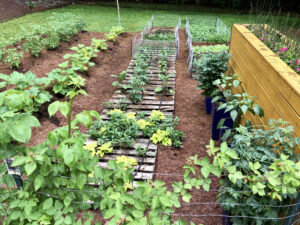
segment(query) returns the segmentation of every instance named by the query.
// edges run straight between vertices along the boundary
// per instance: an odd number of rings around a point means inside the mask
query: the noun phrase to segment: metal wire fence
[[[284,223],[284,225],[294,225],[299,224],[300,211],[299,213],[300,205],[299,193],[297,199],[289,204],[275,205],[270,204],[246,203],[237,203],[219,202],[215,200],[218,194],[224,192],[224,188],[219,187],[217,188],[212,188],[208,191],[201,189],[199,190],[195,189],[191,190],[192,198],[190,202],[188,203],[181,201],[181,206],[179,209],[175,209],[173,213],[168,214],[171,221],[179,218],[182,218],[190,224],[193,222],[197,224],[200,223],[207,225],[214,224],[224,224],[228,225],[230,219],[238,219],[241,221],[245,219],[261,220],[265,222],[275,221]],[[289,214],[278,216],[268,216],[242,215],[229,214],[223,210],[223,206],[238,207],[243,207],[251,212],[251,208],[261,208],[261,210],[267,210],[271,208],[277,209],[278,211],[283,208],[288,209]],[[16,195],[17,187],[12,181],[13,181],[12,175],[7,173],[0,174],[1,187],[0,200],[0,211],[3,220],[7,214],[6,209],[7,205],[2,201],[9,195]],[[51,187],[58,192],[64,191],[67,192],[78,192],[78,194],[82,194],[86,192],[92,192],[100,196],[104,194],[97,187],[105,182],[105,180],[97,179],[94,176],[93,183],[88,184],[89,186],[94,185],[92,189],[73,189],[61,187]],[[172,190],[171,185],[174,181],[181,182],[184,178],[183,174],[169,173],[154,173],[155,177],[155,180],[160,180],[164,181],[169,190]],[[92,208],[92,205],[100,205],[101,197],[98,201],[73,201],[74,204],[89,206]],[[48,197],[64,201],[56,196],[55,192],[51,194],[43,191],[38,191],[35,193]],[[92,216],[102,216],[100,211],[93,211]],[[34,182],[24,178],[23,183]],[[67,179],[77,179],[73,177],[61,176]],[[82,213],[75,213],[79,215],[87,214],[86,212]],[[240,192],[245,193],[248,191],[235,191],[238,193]]]

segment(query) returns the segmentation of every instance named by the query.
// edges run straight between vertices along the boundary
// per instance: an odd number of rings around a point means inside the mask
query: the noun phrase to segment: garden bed
[[[129,50],[131,45],[131,40],[135,33],[125,33],[117,38],[116,44],[108,43],[108,49],[104,52],[100,52],[94,60],[96,65],[88,69],[87,76],[83,75],[87,79],[85,89],[89,96],[81,96],[75,100],[73,116],[83,110],[95,110],[99,112],[103,111],[103,103],[109,100],[115,89],[111,84],[115,79],[109,76],[112,74],[117,74],[126,69],[131,59],[131,54]],[[29,70],[36,74],[39,77],[44,77],[61,63],[66,60],[62,57],[68,53],[72,52],[70,48],[79,44],[89,45],[92,38],[96,38],[100,39],[104,37],[104,33],[88,32],[86,33],[79,33],[68,43],[62,43],[60,47],[53,51],[48,51],[44,50],[39,58],[35,58],[26,53],[22,61],[19,72],[25,72]],[[39,119],[41,122],[41,127],[37,127],[33,129],[31,141],[29,144],[32,146],[44,141],[48,132],[61,125],[65,125],[66,123],[65,118],[61,115],[55,115],[50,120],[48,113],[47,108],[50,103],[44,105],[38,114]],[[13,70],[9,69],[9,65],[0,65],[0,73],[10,74]],[[56,96],[51,102],[57,100]]]
[[[269,119],[278,119],[280,118],[286,121],[290,121],[296,132],[296,135],[300,136],[300,76],[294,71],[264,44],[250,31],[243,25],[239,25],[235,24],[232,30],[232,34],[230,43],[230,53],[233,55],[229,62],[230,69],[229,72],[239,74],[244,91],[253,96],[257,96],[256,102],[264,108],[265,115],[262,119],[248,115],[247,119],[251,120],[255,124],[259,124],[266,125]]]

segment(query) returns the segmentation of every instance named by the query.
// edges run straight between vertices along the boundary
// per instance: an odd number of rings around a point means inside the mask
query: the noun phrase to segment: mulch
[[[196,91],[197,81],[189,77],[187,71],[187,63],[188,51],[186,47],[186,42],[187,38],[183,30],[180,30],[180,50],[176,64],[176,84],[175,107],[174,115],[181,119],[176,129],[183,131],[185,138],[182,149],[176,149],[168,147],[159,146],[155,173],[174,174],[183,175],[184,171],[183,167],[186,163],[186,158],[198,154],[198,158],[201,158],[207,155],[205,146],[208,145],[211,137],[211,116],[206,114],[205,109],[204,98],[199,90]],[[215,205],[185,205],[175,212],[177,214],[185,214],[184,220],[192,221],[196,224],[215,225],[222,224],[221,218],[204,216],[198,217],[189,215],[221,214],[221,209]],[[193,191],[193,197],[191,200],[192,203],[201,202],[215,202],[217,192],[206,192],[202,189]],[[156,175],[156,179],[163,180],[169,187],[172,182],[182,180],[182,177],[165,175]],[[217,180],[213,179],[211,186],[212,190],[218,188]],[[173,219],[177,219],[175,215]]]

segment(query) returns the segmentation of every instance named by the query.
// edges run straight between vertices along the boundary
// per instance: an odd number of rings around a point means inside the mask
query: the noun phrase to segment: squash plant
[[[93,38],[92,41],[91,46],[92,46],[101,51],[105,51],[107,49],[107,45],[105,40],[103,39],[97,39]]]
[[[183,133],[179,131],[174,128],[178,123],[178,118],[173,119],[170,117],[166,117],[163,113],[159,111],[153,110],[149,117],[143,117],[141,116],[138,120],[135,113],[125,113],[118,109],[113,109],[106,115],[111,119],[106,121],[101,120],[95,121],[89,130],[89,133],[92,138],[98,140],[98,145],[102,146],[107,143],[109,143],[113,146],[121,146],[119,147],[133,146],[134,142],[139,136],[143,136],[147,137],[156,144],[162,144],[166,146],[182,147]]]
[[[73,80],[81,80],[81,85],[79,86],[83,87],[85,84],[85,79],[78,75],[73,69],[68,67],[68,61],[65,62],[60,64],[59,68],[52,70],[49,74],[48,72],[48,76],[53,82],[54,80],[53,89],[54,93],[59,94],[65,95],[70,91],[72,90],[74,85]]]
[[[97,55],[96,53],[100,51],[96,49],[98,48],[82,45],[84,44],[78,44],[80,45],[71,48],[71,50],[75,51],[77,53],[71,54],[66,54],[64,57],[64,59],[70,59],[71,66],[74,71],[85,72],[89,69],[87,68],[95,65],[95,63],[89,61],[91,60],[91,59],[96,57]]]

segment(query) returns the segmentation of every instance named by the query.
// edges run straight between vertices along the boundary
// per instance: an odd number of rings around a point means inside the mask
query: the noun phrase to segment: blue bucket
[[[226,129],[232,129],[233,127],[233,122],[230,116],[230,111],[225,113],[225,109],[217,110],[218,107],[216,103],[213,103],[212,106],[212,110],[213,114],[212,119],[212,139],[216,141],[217,141],[220,139],[221,135],[221,130],[222,130],[223,133],[225,131],[222,129],[218,129],[217,127],[220,120],[224,118],[226,118],[226,119],[223,126],[229,127]]]

